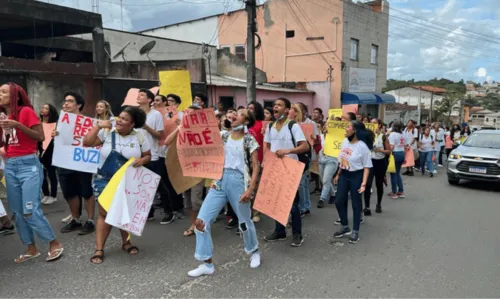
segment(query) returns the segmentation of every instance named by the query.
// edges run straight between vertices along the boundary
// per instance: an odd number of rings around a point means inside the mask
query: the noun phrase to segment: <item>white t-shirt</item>
[[[270,131],[266,127],[266,132],[264,138],[264,142],[270,143],[270,151],[274,153],[278,150],[285,149],[291,149],[295,148],[294,143],[293,145],[291,131],[293,135],[297,146],[299,142],[307,141],[299,124],[295,123],[290,131],[288,124],[289,120],[287,119],[279,131],[276,128],[276,121]],[[298,155],[293,154],[288,155],[288,157],[298,160]]]
[[[417,141],[415,141],[412,145],[413,140],[417,138],[419,133],[418,129],[414,128],[410,130],[409,130],[406,128],[402,133],[406,141],[406,144],[411,146],[411,148],[416,149],[417,147]]]
[[[423,134],[420,139],[421,147],[418,149],[422,152],[430,152],[434,151],[434,147],[432,144],[434,140],[434,138],[431,134],[427,137],[426,138]]]
[[[150,146],[147,139],[143,136],[138,136],[143,133],[133,129],[131,133],[126,136],[122,136],[116,132],[115,135],[115,150],[121,154],[126,158],[129,159],[133,157],[136,158],[141,158],[142,153],[146,152],[150,150]],[[98,134],[98,138],[103,142],[103,144],[100,150],[100,163],[99,168],[103,166],[104,162],[111,152],[112,148],[112,137],[111,132],[116,131],[114,129],[111,131],[109,129],[101,129]],[[141,139],[142,141],[142,147],[141,144]]]
[[[0,170],[3,170],[5,167],[4,162],[2,157],[0,157]]]
[[[243,145],[244,139],[243,137],[235,141],[230,135],[226,143],[225,142],[224,151],[225,156],[224,159],[224,168],[234,169],[240,171],[243,175],[245,172],[245,165],[244,150]]]
[[[373,167],[371,157],[371,152],[365,143],[360,141],[352,145],[346,137],[342,144],[341,151],[339,157],[340,168],[344,170],[352,172],[364,169]]]
[[[444,129],[440,128],[439,129],[436,135],[436,131],[433,129],[432,128],[431,133],[430,135],[435,139],[433,140],[437,143],[435,144],[440,147],[445,145],[445,133]]]
[[[375,148],[377,148],[383,150],[384,150],[384,134],[377,134],[375,138],[373,148],[371,155],[372,159],[379,160],[381,160],[385,158],[386,156],[384,153],[380,152],[375,152]]]
[[[164,126],[163,117],[161,113],[155,109],[151,109],[147,116],[146,124],[154,130],[160,132],[164,131]],[[155,138],[148,132],[144,129],[138,129],[138,131],[142,132],[145,138],[148,142],[150,146],[151,154],[151,161],[157,161],[159,158],[159,140]]]
[[[388,139],[391,146],[394,146],[393,151],[394,152],[404,152],[405,150],[405,145],[409,144],[408,139],[404,137],[401,133],[393,132],[389,135]]]

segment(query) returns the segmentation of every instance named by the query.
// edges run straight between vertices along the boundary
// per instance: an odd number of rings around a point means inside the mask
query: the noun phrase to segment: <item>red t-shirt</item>
[[[249,128],[248,130],[250,134],[254,137],[259,145],[258,154],[258,158],[259,162],[262,162],[263,158],[263,143],[264,135],[262,134],[262,130],[263,122],[261,121],[256,121],[253,127]]]
[[[23,156],[35,154],[37,150],[37,141],[32,139],[27,136],[20,130],[12,129],[8,145],[6,148],[6,154],[7,158]],[[22,107],[19,113],[19,117],[17,121],[22,124],[29,128],[40,124],[40,121],[33,109],[26,107]],[[4,142],[6,141],[5,130],[4,131],[3,138]],[[12,119],[10,115],[8,119]]]

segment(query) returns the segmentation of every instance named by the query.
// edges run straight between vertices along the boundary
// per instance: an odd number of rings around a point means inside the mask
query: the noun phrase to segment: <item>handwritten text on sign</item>
[[[221,179],[224,163],[224,150],[218,127],[218,121],[212,109],[200,109],[196,110],[186,111],[183,116],[177,140],[177,151],[182,170],[184,176],[202,178]]]
[[[340,154],[341,147],[344,139],[345,139],[345,128],[348,126],[349,122],[333,121],[329,120],[327,123],[328,132],[326,135],[324,146],[324,152],[327,156],[336,157]],[[374,132],[375,132],[376,124],[366,123],[368,124],[364,124],[366,128]]]
[[[85,116],[62,112],[60,116],[57,126],[58,135],[54,138],[54,149],[52,162],[54,166],[79,171],[93,173],[97,173],[97,168],[100,162],[100,153],[98,148],[91,148],[83,146],[83,139],[94,126],[97,120]]]
[[[115,195],[105,221],[109,224],[138,236],[141,236],[160,181],[160,176],[144,167],[136,168],[129,165]]]
[[[287,224],[292,205],[300,182],[305,165],[299,161],[286,157],[280,159],[273,153],[267,152],[265,158],[265,164],[254,204],[254,208],[274,219],[283,225]]]

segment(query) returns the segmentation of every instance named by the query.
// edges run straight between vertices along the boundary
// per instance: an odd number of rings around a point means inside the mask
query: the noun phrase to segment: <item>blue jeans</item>
[[[394,160],[395,158],[396,173],[391,173],[390,175],[391,181],[392,193],[396,194],[397,193],[403,193],[404,191],[402,179],[401,174],[401,169],[403,162],[404,164],[405,156],[405,152],[393,152]]]
[[[351,196],[353,214],[353,228],[355,231],[359,231],[361,217],[362,201],[361,195],[358,191],[362,183],[364,170],[360,170],[351,172],[346,170],[341,172],[338,184],[337,195],[335,202],[336,207],[340,218],[342,226],[347,227],[348,225],[348,214],[347,207],[348,195],[350,192]]]
[[[306,171],[302,176],[299,186],[299,201],[300,199],[299,205],[300,211],[303,212],[307,210],[311,211],[310,190],[309,186],[310,182],[310,172]]]
[[[255,226],[251,218],[251,209],[250,202],[246,203],[239,203],[241,195],[244,193],[244,175],[239,171],[231,169],[224,169],[223,177],[220,183],[220,190],[210,189],[204,201],[198,214],[198,219],[203,220],[205,228],[203,232],[195,228],[196,240],[195,259],[202,261],[211,260],[213,253],[213,246],[211,234],[211,225],[223,207],[229,202],[238,217],[239,223],[239,228],[243,234],[245,253],[250,254],[258,250],[258,244]]]
[[[339,164],[337,158],[324,155],[320,152],[319,159],[319,165],[320,175],[322,182],[323,186],[320,197],[320,200],[324,201],[328,201],[331,196],[335,195],[334,187],[332,181],[333,177],[337,171]]]
[[[433,167],[434,167],[432,159],[434,152],[424,152],[420,151],[419,154],[420,152],[421,172],[423,174],[425,174],[425,164],[427,164],[427,170],[430,172],[428,173],[432,173],[434,169]]]
[[[14,215],[18,233],[23,244],[30,245],[35,243],[34,235],[35,233],[42,242],[52,242],[55,238],[53,230],[43,213],[41,205],[41,189],[43,181],[43,169],[38,158],[34,155],[29,155],[20,157],[8,158],[5,167],[5,172],[7,195],[9,208]]]

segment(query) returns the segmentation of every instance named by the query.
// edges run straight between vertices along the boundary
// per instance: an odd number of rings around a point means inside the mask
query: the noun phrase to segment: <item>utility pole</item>
[[[247,70],[247,103],[249,103],[256,100],[256,72],[255,49],[255,33],[257,32],[256,15],[256,0],[245,0],[246,7],[245,8],[248,17],[247,36],[247,61],[248,65]]]
[[[434,94],[435,93],[431,92],[430,110],[430,113],[429,118],[430,122],[432,122],[433,110],[433,98]]]

